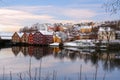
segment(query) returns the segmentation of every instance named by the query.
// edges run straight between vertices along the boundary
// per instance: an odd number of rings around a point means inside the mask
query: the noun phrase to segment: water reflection
[[[25,46],[21,47],[15,46],[16,47],[12,47],[12,51],[16,57],[18,55],[20,51],[22,52],[24,56],[31,56],[31,57],[33,56],[38,60],[45,56],[49,55],[53,55],[55,57],[53,58],[58,58],[62,60],[62,59],[67,58],[71,60],[72,61],[76,61],[74,60],[80,59],[84,60],[85,63],[91,62],[93,66],[94,65],[98,65],[100,61],[101,63],[102,61],[102,63],[104,70],[111,71],[115,69],[116,68],[120,69],[120,51],[111,51],[103,50],[99,51],[99,52],[93,49],[83,49],[71,48],[67,47],[62,49],[58,47],[51,48],[49,47],[33,47],[35,46],[23,47]]]
[[[14,46],[13,48],[12,46],[12,51],[16,57],[18,55],[20,51],[22,52],[24,56],[28,56],[32,57],[33,56],[38,60],[44,56],[46,56],[50,54],[52,54],[52,49],[51,49],[48,47],[42,47],[28,46],[29,47],[21,46],[23,47]]]
[[[12,53],[10,55],[14,54],[14,58],[12,55],[12,57],[2,58],[0,62],[1,64],[5,64],[0,67],[0,73],[1,71],[0,77],[2,77],[1,79],[3,79],[2,75],[3,75],[3,68],[5,68],[5,74],[8,74],[4,76],[10,76],[11,73],[14,77],[17,73],[17,76],[14,78],[18,77],[17,79],[20,78],[20,73],[21,75],[25,74],[24,77],[26,77],[27,76],[29,80],[34,80],[34,76],[35,78],[35,80],[40,80],[38,79],[45,80],[53,80],[53,78],[54,76],[54,80],[57,80],[56,77],[60,80],[64,80],[66,76],[66,80],[70,77],[71,80],[80,80],[80,76],[82,77],[81,80],[85,79],[84,76],[86,76],[86,79],[89,78],[89,80],[94,80],[96,79],[101,80],[104,78],[105,78],[104,80],[119,80],[120,76],[117,74],[120,74],[120,51],[116,51],[100,50],[99,51],[94,49],[83,49],[68,47],[61,48],[57,47],[46,47],[24,46],[20,47],[18,46],[14,46],[14,47],[5,49],[1,49],[0,54],[0,56],[4,56],[7,55],[8,57],[8,53],[10,53],[10,49]],[[80,69],[81,64],[82,66],[82,70]],[[111,77],[106,77],[109,76],[112,75]],[[20,71],[15,71],[15,70],[19,70]],[[16,79],[12,79],[15,80],[17,80]],[[36,78],[35,76],[36,73]],[[110,75],[109,73],[110,71]],[[28,74],[29,72],[29,76]],[[78,74],[79,72],[79,76]],[[19,76],[18,75],[19,73]],[[81,74],[83,75],[80,75]]]
[[[54,57],[62,59],[66,58],[64,57],[68,58],[73,61],[77,60],[77,58],[84,60],[85,63],[91,62],[93,66],[94,64],[94,66],[97,65],[101,65],[100,62],[101,62],[104,69],[104,70],[108,71],[112,71],[116,68],[120,69],[120,51],[114,51],[102,50],[98,52],[99,51],[93,50],[88,50],[86,49],[82,50],[84,49],[80,50],[82,49],[72,48],[66,48],[62,49],[62,50],[57,47],[56,49],[55,47],[53,53]]]

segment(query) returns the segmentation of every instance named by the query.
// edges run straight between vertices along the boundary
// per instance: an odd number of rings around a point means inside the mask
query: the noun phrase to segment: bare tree
[[[104,5],[106,9],[106,12],[111,12],[111,14],[116,14],[119,10],[120,12],[120,0],[107,0],[107,1]]]

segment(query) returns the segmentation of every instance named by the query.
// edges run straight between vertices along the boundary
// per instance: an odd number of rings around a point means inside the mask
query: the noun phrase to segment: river
[[[51,47],[37,47],[33,46],[25,47],[14,46],[14,47],[5,48],[1,48],[0,51],[0,80],[119,80],[120,78],[119,73],[120,75],[120,51],[112,51],[104,50],[97,51],[93,49],[82,49],[66,47],[65,48]]]

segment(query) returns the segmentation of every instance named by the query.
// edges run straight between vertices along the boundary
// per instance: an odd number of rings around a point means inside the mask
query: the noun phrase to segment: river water
[[[1,48],[0,51],[0,80],[119,80],[120,78],[120,52],[115,50],[114,52],[113,50],[111,51],[105,50],[105,49],[97,51],[94,49],[82,49],[66,47],[61,49],[62,48],[54,47],[36,47],[32,46],[26,47],[17,47],[13,46],[15,47],[5,48]]]

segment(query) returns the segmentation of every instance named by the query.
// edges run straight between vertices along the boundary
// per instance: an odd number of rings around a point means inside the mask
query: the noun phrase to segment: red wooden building
[[[46,39],[46,43],[48,44],[53,43],[53,35],[45,35]]]
[[[40,31],[44,36],[46,40],[46,45],[49,45],[47,44],[53,43],[53,32],[45,31]]]
[[[46,43],[46,39],[44,35],[40,32],[36,32],[35,34],[34,32],[33,39],[33,44],[37,44],[38,46],[38,44],[41,45],[45,45]]]
[[[30,33],[28,37],[28,42],[29,44],[33,44],[33,33]]]

